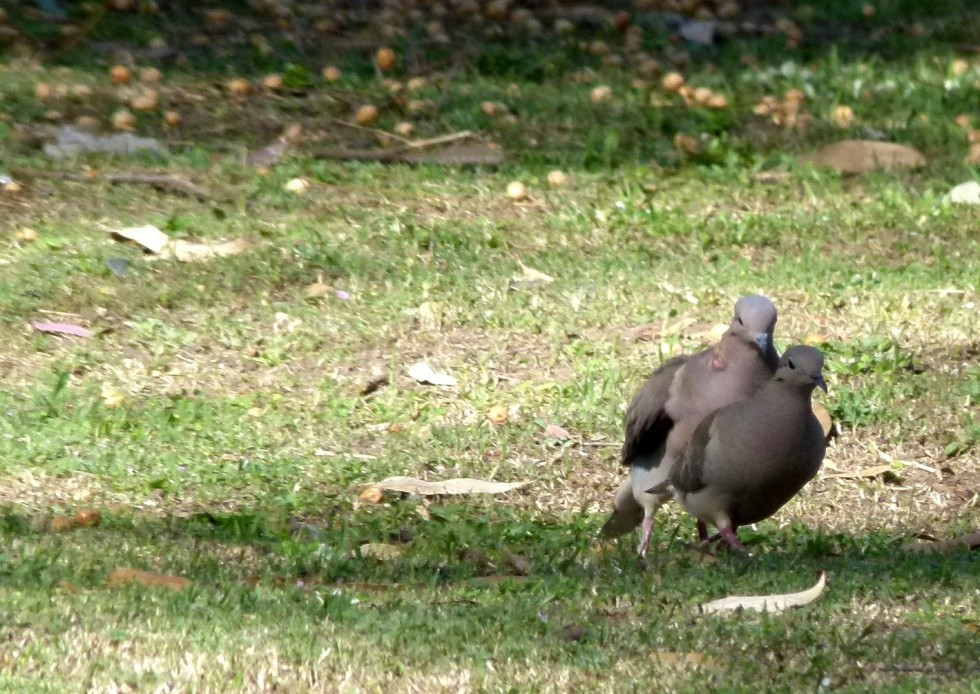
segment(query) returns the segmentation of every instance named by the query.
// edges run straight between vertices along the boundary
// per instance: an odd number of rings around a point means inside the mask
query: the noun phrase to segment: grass
[[[0,57],[0,174],[11,172],[24,188],[0,194],[0,685],[4,691],[697,691],[978,691],[976,552],[924,555],[900,549],[918,536],[949,538],[977,528],[980,240],[975,209],[943,200],[952,185],[978,177],[958,115],[976,113],[977,62],[959,76],[951,66],[976,19],[964,2],[883,4],[869,19],[851,2],[783,9],[807,37],[794,51],[778,36],[738,37],[714,47],[677,46],[655,27],[645,31],[643,49],[665,64],[684,58],[687,81],[727,95],[727,110],[695,109],[578,48],[600,38],[618,51],[623,38],[606,28],[557,38],[472,40],[458,51],[398,38],[399,81],[423,73],[429,82],[411,96],[433,104],[412,119],[420,138],[471,128],[508,156],[496,169],[340,162],[312,156],[314,146],[376,147],[372,134],[332,124],[364,100],[380,104],[382,130],[410,115],[374,72],[367,49],[327,40],[301,50],[273,31],[268,55],[234,32],[213,35],[211,49],[192,46],[201,18],[178,4],[164,18],[108,13],[75,48],[66,51],[49,25],[11,7],[9,16],[31,44],[34,58]],[[617,461],[624,407],[647,373],[672,351],[696,349],[748,291],[764,291],[779,307],[778,346],[815,342],[827,353],[828,406],[838,429],[820,476],[775,517],[744,532],[753,557],[703,556],[688,549],[694,524],[674,508],[662,515],[650,559],[635,558],[635,537],[601,544],[596,537],[623,473]],[[170,151],[164,158],[89,156],[62,162],[46,159],[35,146],[46,111],[105,119],[120,103],[99,45],[162,36],[185,48],[185,66],[164,64],[163,101],[185,117],[179,129],[163,131],[157,114],[139,114],[138,134],[160,136]],[[799,164],[794,157],[827,142],[875,131],[925,152],[927,168],[846,178]],[[149,259],[105,231],[146,223],[184,240],[250,239],[248,252],[200,264]],[[529,482],[501,496],[360,498],[363,486],[391,475]],[[782,615],[701,616],[697,604],[726,595],[797,591],[822,571],[831,585],[817,603]],[[98,171],[152,171],[186,175],[211,193],[209,201],[96,181],[49,178],[51,172],[81,173],[87,165]],[[788,130],[752,113],[754,104],[792,88],[804,90],[808,127]],[[244,165],[242,155],[270,142],[289,124],[302,123],[307,140],[267,172]],[[255,79],[281,71],[298,92],[229,101],[218,86],[237,73]],[[187,589],[112,583],[121,566],[189,578]],[[422,358],[459,379],[454,390],[418,385],[405,371]],[[43,335],[29,327],[31,319],[76,322],[95,331],[90,340]],[[91,98],[36,99],[39,83],[91,86]],[[830,117],[838,104],[853,107],[859,125],[842,132]],[[525,266],[552,276],[550,284],[511,284]],[[503,191],[516,178],[527,184],[531,199],[515,203]],[[484,100],[503,102],[514,119],[487,116],[479,107]],[[599,82],[613,87],[612,101],[593,105],[588,91]],[[341,82],[325,86],[318,72],[328,62],[344,69]],[[543,434],[549,422],[568,429],[575,441],[558,443]],[[681,154],[673,144],[678,133],[695,137],[699,151]],[[392,561],[371,557],[369,543],[396,547]],[[312,183],[305,196],[283,190],[297,176]],[[71,524],[73,513],[99,512],[97,525]],[[551,168],[566,171],[567,186],[547,185]],[[361,391],[380,373],[390,381],[366,397]],[[491,408],[509,410],[505,423],[490,422]],[[312,299],[304,292],[319,281],[328,291]],[[107,262],[129,261],[121,278]],[[884,463],[891,474],[861,477]]]

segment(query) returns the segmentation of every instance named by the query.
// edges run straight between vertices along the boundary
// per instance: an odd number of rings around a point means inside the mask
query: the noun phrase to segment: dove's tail
[[[611,515],[601,529],[601,536],[610,538],[620,536],[638,527],[644,518],[644,509],[636,500],[634,494],[632,480],[627,478],[616,493],[613,503],[614,508]]]

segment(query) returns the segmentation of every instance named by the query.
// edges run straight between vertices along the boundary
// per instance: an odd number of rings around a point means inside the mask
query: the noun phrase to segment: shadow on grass
[[[795,526],[747,536],[755,557],[724,555],[709,559],[685,547],[678,537],[664,538],[646,562],[635,557],[633,536],[600,548],[595,541],[595,518],[583,515],[546,522],[528,520],[516,512],[473,505],[430,506],[430,520],[419,520],[416,511],[376,508],[292,532],[276,513],[201,514],[183,519],[107,514],[99,526],[62,533],[35,532],[30,519],[8,508],[3,516],[1,565],[8,622],[70,603],[76,611],[135,632],[149,619],[159,628],[234,634],[244,626],[264,628],[286,655],[302,662],[331,644],[377,666],[405,668],[460,664],[480,668],[487,660],[548,663],[590,672],[628,662],[656,670],[648,655],[655,651],[697,652],[735,664],[730,671],[711,671],[710,678],[716,685],[757,674],[768,681],[808,686],[830,671],[840,682],[942,676],[967,679],[978,672],[969,612],[976,599],[977,554],[964,551],[933,556],[900,552],[898,539],[882,534],[858,536],[820,534]],[[794,592],[810,586],[820,570],[828,572],[830,587],[816,603],[785,615],[699,616],[698,603],[727,595]],[[189,577],[194,584],[178,592],[152,587],[107,588],[107,575],[123,565]],[[360,556],[357,548],[369,541],[397,546],[402,556],[390,562]],[[315,624],[331,624],[334,636],[310,643],[309,630]]]

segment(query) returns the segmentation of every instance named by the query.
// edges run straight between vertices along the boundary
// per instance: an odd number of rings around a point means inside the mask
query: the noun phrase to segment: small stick
[[[412,147],[412,141],[397,135],[389,132],[352,123],[336,118],[329,118],[330,122],[360,131],[367,132],[379,136],[389,137],[400,142],[406,147]]]

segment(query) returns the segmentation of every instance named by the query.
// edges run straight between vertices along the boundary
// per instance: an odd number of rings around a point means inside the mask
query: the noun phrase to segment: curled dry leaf
[[[980,530],[951,539],[940,541],[930,541],[910,543],[903,545],[902,549],[906,551],[919,552],[948,552],[963,549],[975,549],[980,548]]]
[[[127,567],[123,567],[112,570],[107,581],[107,587],[113,588],[132,583],[150,587],[164,587],[179,591],[190,586],[193,582],[185,577],[160,574]]]
[[[358,499],[361,503],[372,504],[378,504],[382,502],[384,494],[383,490],[381,488],[374,486],[368,486],[359,495]]]
[[[74,522],[69,516],[63,515],[56,515],[50,519],[47,525],[47,529],[51,532],[65,532],[72,529],[74,526]]]
[[[394,545],[383,543],[367,543],[360,546],[359,550],[362,557],[374,559],[381,561],[396,561],[402,557],[402,550],[398,547]]]
[[[491,407],[487,414],[487,419],[494,424],[501,425],[507,422],[508,418],[508,407],[501,405],[498,405]]]
[[[827,479],[871,479],[890,474],[894,475],[895,471],[893,466],[889,464],[884,464],[862,469],[848,471],[826,475]]]
[[[494,482],[471,478],[460,478],[437,482],[425,481],[410,477],[398,476],[388,478],[372,485],[381,489],[425,496],[434,495],[465,495],[482,493],[489,494],[497,494],[513,490],[525,486],[529,482]]]
[[[780,612],[792,607],[805,605],[813,602],[821,596],[826,586],[825,574],[821,572],[816,583],[809,589],[796,593],[755,596],[733,596],[709,602],[700,606],[701,611],[704,615],[720,612],[739,612],[743,610],[753,610],[774,613]]]
[[[81,591],[78,587],[67,581],[63,580],[58,582],[58,588],[62,590],[71,595],[76,595]]]
[[[135,242],[151,253],[155,254],[159,254],[170,244],[171,240],[169,236],[153,225],[146,225],[139,227],[134,227],[111,231],[112,235],[118,238]]]
[[[859,174],[877,170],[889,170],[905,168],[919,168],[926,165],[927,161],[924,155],[916,149],[900,144],[870,140],[846,140],[825,146],[802,158],[817,166],[824,166],[846,174]]]
[[[544,434],[547,439],[567,440],[572,438],[571,434],[561,426],[552,423],[547,425]]]
[[[80,326],[64,323],[44,322],[32,321],[32,326],[37,330],[41,332],[60,334],[87,338],[91,337],[93,333],[89,330]]]
[[[454,377],[443,372],[436,372],[425,362],[418,362],[410,367],[407,374],[419,383],[443,386],[456,386],[458,382]]]
[[[242,253],[250,246],[246,239],[237,239],[231,241],[216,243],[195,243],[178,240],[174,243],[173,250],[174,257],[181,262],[198,262],[212,259],[218,257],[225,257]]]
[[[304,298],[313,299],[321,297],[327,294],[330,290],[329,286],[321,282],[316,282],[306,287],[303,291]]]
[[[74,515],[74,523],[80,527],[90,527],[98,525],[100,521],[100,514],[98,510],[92,509],[81,509]]]
[[[666,666],[693,666],[714,667],[716,664],[716,660],[710,656],[699,652],[686,653],[682,652],[662,650],[657,650],[653,652],[652,657],[658,664]]]

